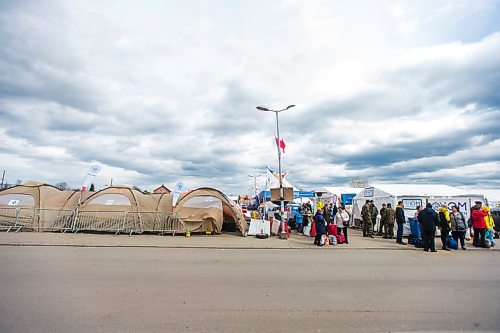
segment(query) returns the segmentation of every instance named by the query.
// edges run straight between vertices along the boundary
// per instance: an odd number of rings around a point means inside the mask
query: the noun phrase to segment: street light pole
[[[256,175],[248,175],[249,177],[253,177],[254,179],[254,188],[255,196],[257,196],[257,192],[256,181],[257,178],[263,176],[259,174],[254,174]]]
[[[279,185],[280,201],[280,215],[281,219],[280,224],[281,232],[279,236],[281,240],[282,239],[287,240],[286,233],[284,226],[284,194],[282,178],[281,165],[281,156],[280,143],[279,124],[279,120],[278,113],[289,109],[296,106],[294,105],[290,105],[285,108],[280,110],[272,110],[268,108],[260,106],[256,107],[259,111],[274,112],[276,116],[276,126],[277,138],[278,160]]]

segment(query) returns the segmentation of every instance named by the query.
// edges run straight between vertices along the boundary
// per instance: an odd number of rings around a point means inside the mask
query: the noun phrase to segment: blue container
[[[414,239],[421,239],[421,233],[420,224],[419,224],[417,219],[413,218],[409,218],[410,227],[411,233],[410,237]]]

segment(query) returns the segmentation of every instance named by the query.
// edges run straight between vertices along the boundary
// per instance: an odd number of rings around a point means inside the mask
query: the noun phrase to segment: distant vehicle
[[[288,220],[288,225],[290,229],[295,230],[296,228],[296,219],[295,217],[297,212],[299,212],[301,208],[301,205],[299,204],[291,203],[287,205],[286,204],[285,211],[287,212]]]

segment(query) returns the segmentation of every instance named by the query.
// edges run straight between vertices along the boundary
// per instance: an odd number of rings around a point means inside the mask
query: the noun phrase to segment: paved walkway
[[[344,244],[319,248],[313,245],[313,238],[306,236],[298,235],[293,232],[288,240],[281,240],[274,236],[267,239],[258,239],[252,236],[242,237],[238,234],[207,235],[193,235],[189,238],[182,235],[173,236],[147,235],[123,235],[80,233],[54,233],[18,232],[0,233],[0,246],[12,245],[23,246],[62,246],[85,247],[147,247],[170,248],[209,248],[232,249],[316,249],[325,251],[347,249],[360,250],[397,250],[422,251],[411,245],[399,245],[393,240],[382,239],[381,237],[369,238],[363,238],[360,229],[349,229],[349,244]],[[478,251],[498,251],[498,248],[484,249],[473,248],[471,242],[467,242],[468,250]],[[439,250],[441,246],[440,239],[436,237],[436,246]]]

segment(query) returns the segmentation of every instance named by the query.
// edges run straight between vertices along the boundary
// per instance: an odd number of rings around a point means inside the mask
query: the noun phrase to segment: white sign
[[[15,206],[19,205],[20,201],[21,200],[10,200],[8,203],[9,206]]]
[[[405,209],[417,210],[416,209],[417,206],[423,207],[422,204],[422,200],[420,199],[403,199],[402,201]]]
[[[374,187],[368,187],[364,189],[364,197],[373,197],[374,193]]]
[[[248,232],[248,235],[254,235],[263,233],[264,234],[270,235],[270,222],[267,220],[265,220],[251,219]]]

